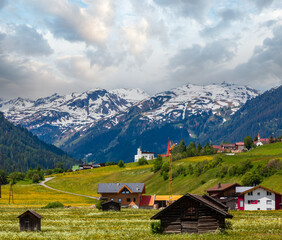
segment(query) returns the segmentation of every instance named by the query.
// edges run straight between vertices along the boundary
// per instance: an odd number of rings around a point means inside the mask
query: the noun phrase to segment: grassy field
[[[151,172],[152,164],[144,166],[138,166],[137,163],[128,163],[125,168],[120,168],[117,166],[111,166],[98,169],[86,170],[77,172],[61,174],[57,175],[55,179],[47,183],[50,186],[59,189],[67,191],[89,195],[93,196],[97,196],[98,183],[121,182],[146,182],[146,194],[168,194],[168,180],[164,181],[159,172],[155,173]],[[242,176],[230,176],[227,174],[223,179],[216,176],[221,167],[217,167],[207,171],[199,176],[191,175],[184,176],[180,175],[173,179],[173,194],[184,194],[188,192],[192,193],[201,194],[205,193],[205,190],[219,182],[224,183],[241,182]],[[251,160],[253,165],[255,166],[262,163],[266,164],[270,159],[282,159],[282,143],[276,143],[259,147],[247,153],[243,153],[234,155],[222,155],[223,161],[222,166],[226,166],[228,167],[236,165],[243,161]],[[265,179],[261,184],[269,188],[282,193],[282,175],[276,174]],[[215,156],[202,156],[198,157],[193,157],[180,160],[173,162],[173,167],[174,169],[181,165],[186,167],[190,164],[193,165],[200,161],[206,160],[210,161]]]
[[[36,208],[44,206],[53,201],[59,201],[68,206],[90,206],[96,203],[96,200],[92,199],[63,193],[51,190],[37,184],[23,185],[16,184],[13,188],[14,190],[14,204],[8,205],[9,201],[9,185],[2,186],[2,198],[0,198],[0,207],[15,208],[29,207],[34,207]]]
[[[27,209],[23,208],[6,208],[0,207],[0,239],[67,239],[71,240],[78,239],[167,239],[258,239],[281,239],[282,230],[281,211],[267,211],[245,212],[231,212],[234,217],[231,221],[233,226],[233,230],[227,230],[226,235],[219,232],[199,235],[195,234],[183,234],[175,235],[157,234],[152,234],[150,230],[150,218],[158,211],[154,210],[142,210],[124,209],[120,212],[101,212],[95,209],[84,208],[76,209],[33,209],[43,216],[42,223],[42,232],[19,232],[19,225],[17,217]]]

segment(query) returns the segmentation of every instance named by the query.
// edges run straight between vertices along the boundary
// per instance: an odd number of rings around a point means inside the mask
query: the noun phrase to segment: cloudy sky
[[[98,87],[109,89],[120,88],[141,88],[151,94],[190,83],[202,84],[227,82],[242,85],[248,85],[256,89],[265,90],[282,84],[282,0],[109,0],[0,0],[0,98],[28,97],[33,98],[46,96],[56,92],[60,94],[89,90]]]

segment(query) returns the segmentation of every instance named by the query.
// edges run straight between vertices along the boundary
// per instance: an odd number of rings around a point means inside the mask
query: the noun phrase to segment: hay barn
[[[119,203],[111,200],[112,201],[108,201],[101,204],[102,206],[102,210],[105,211],[111,211],[109,210],[116,211],[120,211],[121,206],[120,205]]]
[[[41,218],[43,218],[41,215],[36,212],[32,210],[28,210],[22,214],[19,217],[18,215],[20,227],[20,231],[41,231]]]
[[[187,193],[182,197],[155,215],[151,219],[153,220],[160,219],[162,227],[163,227],[164,233],[204,233],[214,231],[220,228],[225,229],[225,218],[232,218],[233,216],[227,212],[227,207],[213,198],[206,195],[201,196]]]

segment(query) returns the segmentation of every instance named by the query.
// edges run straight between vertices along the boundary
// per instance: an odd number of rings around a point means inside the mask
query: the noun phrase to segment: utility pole
[[[9,206],[12,201],[12,204],[14,204],[13,190],[13,185],[11,182],[10,186],[9,197]]]
[[[172,204],[172,154],[171,152],[172,150],[175,146],[175,144],[172,145],[172,142],[170,142],[169,155],[169,201],[168,203],[169,205]]]

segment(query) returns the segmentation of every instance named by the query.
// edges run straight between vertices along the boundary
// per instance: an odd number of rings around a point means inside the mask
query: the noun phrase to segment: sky
[[[203,85],[223,82],[247,86],[264,91],[282,84],[282,0],[138,0],[0,0],[0,98],[7,99],[19,97],[32,98],[45,97],[54,93],[63,94],[86,91],[97,88],[113,89],[120,88],[140,88],[151,94],[188,84],[196,84]]]

